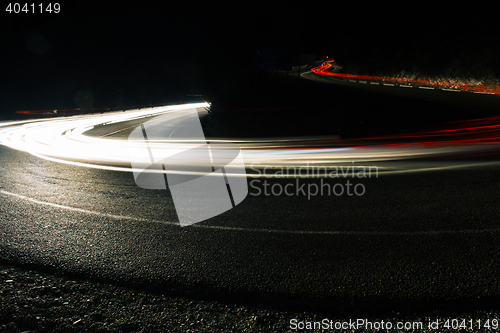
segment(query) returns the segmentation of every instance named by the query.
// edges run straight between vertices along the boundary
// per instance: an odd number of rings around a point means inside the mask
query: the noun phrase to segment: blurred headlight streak
[[[471,164],[469,154],[473,153],[498,150],[500,146],[500,117],[488,118],[453,122],[434,130],[413,133],[354,139],[297,137],[256,140],[224,140],[207,138],[208,143],[231,142],[241,147],[247,169],[262,169],[268,167],[295,167],[316,168],[320,166],[351,165],[378,165],[381,172],[402,172],[454,167]],[[174,129],[166,131],[164,140],[136,141],[111,136],[99,137],[87,135],[87,131],[98,125],[114,124],[144,118],[144,122],[152,116],[169,114],[179,123],[184,114],[188,114],[187,110],[206,107],[206,103],[180,105],[159,107],[95,115],[84,115],[52,119],[6,122],[0,123],[0,143],[11,148],[23,151],[48,160],[87,167],[129,172],[138,171],[131,168],[131,155],[135,162],[149,162],[140,160],[146,144],[150,149],[165,150],[164,156],[199,146],[198,140],[168,138]],[[439,161],[435,158],[449,155],[466,157],[463,163]],[[156,173],[178,173],[178,171],[151,170]],[[186,165],[192,165],[195,161],[185,161]],[[321,177],[321,173],[314,176]]]

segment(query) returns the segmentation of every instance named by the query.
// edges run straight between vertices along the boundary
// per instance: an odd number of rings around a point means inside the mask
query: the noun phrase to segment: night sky
[[[170,2],[148,4],[141,2],[133,5],[103,4],[76,1],[66,4],[61,2],[61,14],[10,14],[3,11],[0,17],[0,116],[8,119],[17,110],[30,110],[123,107],[177,103],[185,94],[201,94],[221,99],[230,94],[238,94],[238,86],[244,87],[253,74],[256,47],[266,47],[333,57],[349,68],[375,73],[410,67],[414,63],[424,69],[437,72],[448,68],[456,58],[476,59],[481,57],[478,72],[485,71],[497,76],[498,51],[497,22],[485,17],[473,20],[469,17],[438,14],[425,8],[416,10],[407,7],[401,10],[374,6],[370,8],[356,6],[344,7],[336,3],[314,4],[303,3],[298,5],[287,2],[237,2],[224,4],[187,2],[174,5]]]

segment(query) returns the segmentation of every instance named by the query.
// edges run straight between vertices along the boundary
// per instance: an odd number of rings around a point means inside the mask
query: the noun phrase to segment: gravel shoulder
[[[21,267],[8,263],[0,263],[0,332],[260,332],[339,331],[334,329],[307,329],[308,325],[328,319],[334,322],[347,322],[362,318],[373,323],[390,322],[394,325],[398,322],[422,322],[424,329],[391,330],[399,332],[429,332],[448,331],[473,332],[478,331],[478,327],[445,330],[443,326],[447,319],[471,320],[499,320],[500,313],[499,309],[471,311],[464,313],[449,313],[445,314],[431,311],[427,313],[405,313],[394,312],[383,316],[368,316],[358,313],[349,318],[336,316],[332,313],[299,312],[238,304],[225,304],[221,302],[189,299],[148,292],[107,283],[102,283],[59,273]],[[350,328],[340,331],[345,332],[375,332],[380,330],[362,328],[356,329]],[[428,328],[428,323],[438,320],[441,326],[438,330]],[[480,331],[490,331],[484,328]],[[293,319],[297,320],[291,325]]]
[[[95,282],[48,272],[34,271],[12,265],[0,264],[0,332],[151,332],[248,331],[261,332],[285,329],[285,322],[277,319],[288,315],[280,312],[229,304],[186,299],[136,290],[110,284]]]

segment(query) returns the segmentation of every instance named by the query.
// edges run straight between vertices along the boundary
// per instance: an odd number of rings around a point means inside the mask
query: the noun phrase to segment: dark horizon
[[[200,94],[219,100],[231,98],[242,103],[248,99],[244,90],[253,85],[255,50],[259,47],[282,49],[298,54],[314,54],[319,58],[327,55],[336,59],[349,71],[370,74],[397,74],[403,70],[432,75],[454,75],[496,79],[500,77],[498,31],[493,22],[485,18],[473,24],[452,24],[456,18],[441,16],[437,13],[424,16],[413,12],[403,20],[384,11],[359,13],[353,10],[333,7],[328,9],[302,7],[275,4],[262,7],[246,4],[235,6],[207,4],[192,6],[188,4],[172,6],[166,5],[117,6],[100,4],[98,8],[81,2],[71,5],[62,4],[60,14],[28,15],[2,13],[3,26],[0,41],[3,50],[1,72],[0,114],[2,118],[10,118],[16,110],[29,110],[123,108],[142,105],[176,104],[186,94]],[[404,17],[409,13],[403,12],[399,16]]]

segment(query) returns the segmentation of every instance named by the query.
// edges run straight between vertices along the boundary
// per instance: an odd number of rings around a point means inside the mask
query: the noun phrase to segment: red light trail
[[[332,67],[334,60],[328,60],[319,66],[311,69],[312,72],[321,75],[331,76],[339,78],[346,78],[362,80],[377,81],[394,83],[405,84],[411,84],[419,86],[439,87],[440,88],[456,89],[481,93],[492,94],[500,96],[500,85],[496,83],[478,84],[477,85],[471,84],[448,83],[435,80],[414,79],[379,76],[357,75],[352,74],[336,73],[327,70]]]

